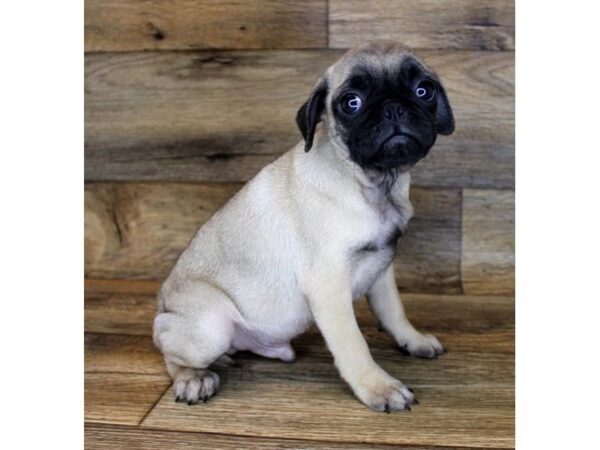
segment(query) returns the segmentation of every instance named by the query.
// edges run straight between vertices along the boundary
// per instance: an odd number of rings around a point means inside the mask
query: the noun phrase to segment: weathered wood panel
[[[259,169],[302,139],[294,121],[296,112],[320,74],[341,55],[340,51],[317,51],[217,52],[165,52],[87,55],[85,67],[85,176],[88,181],[116,180],[127,181],[159,180],[182,181],[244,181],[252,177]],[[433,186],[513,188],[514,184],[514,52],[429,51],[423,53],[424,58],[442,77],[455,112],[456,131],[451,137],[441,137],[429,156],[415,167],[413,180],[416,185]]]
[[[128,374],[147,374],[167,376],[163,356],[154,346],[151,336],[139,336],[116,334],[106,334],[86,333],[84,341],[85,357],[85,372],[116,372]]]
[[[134,335],[150,335],[152,331],[152,321],[156,312],[157,304],[156,296],[160,283],[152,280],[104,280],[85,279],[85,297],[84,326],[86,331],[105,333],[110,333]]]
[[[114,278],[139,278],[160,279],[166,277],[177,257],[193,236],[198,226],[206,221],[216,210],[239,189],[240,185],[230,184],[155,184],[151,183],[137,184],[92,183],[85,186],[85,273],[87,277]]]
[[[339,48],[347,48],[359,42],[370,39],[389,39],[398,40],[413,48],[444,49],[474,49],[501,50],[514,49],[515,17],[514,0],[376,0],[372,1],[352,0],[329,0],[329,39],[330,47]]]
[[[405,291],[448,292],[460,293],[460,264],[456,261],[460,261],[461,243],[461,191],[454,189],[413,188],[411,192],[411,200],[415,208],[415,215],[410,224],[407,234],[399,240],[397,255],[394,262],[395,273],[399,289]]]
[[[463,231],[462,254],[462,282],[465,293],[480,294],[509,294],[514,293],[515,285],[515,257],[514,253],[515,243],[515,195],[514,191],[478,190],[465,189],[463,195]]]
[[[85,51],[109,51],[206,48],[314,48],[327,46],[327,16],[325,0],[165,0],[86,0],[85,5]]]
[[[87,277],[161,279],[167,275],[179,254],[193,236],[197,228],[209,218],[213,212],[238,190],[240,184],[126,183],[87,183],[85,191],[85,273]],[[411,195],[417,213],[405,237],[399,245],[396,272],[401,288],[407,290],[442,292],[460,292],[460,220],[461,208],[459,191],[422,188],[414,188]]]

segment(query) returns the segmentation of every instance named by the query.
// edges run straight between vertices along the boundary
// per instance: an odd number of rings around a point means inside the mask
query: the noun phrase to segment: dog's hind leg
[[[166,288],[161,292],[160,305],[161,311],[154,320],[154,341],[165,357],[167,369],[173,381],[175,401],[185,401],[189,404],[205,401],[216,393],[219,386],[219,376],[207,368],[230,349],[234,331],[234,308],[226,294],[213,286],[203,283],[197,283],[183,290],[179,289],[170,291]]]

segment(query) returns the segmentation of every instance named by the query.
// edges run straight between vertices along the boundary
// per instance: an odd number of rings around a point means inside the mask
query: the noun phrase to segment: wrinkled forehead
[[[327,71],[327,77],[331,92],[335,92],[342,86],[352,82],[360,83],[360,79],[366,77],[378,79],[411,79],[421,75],[436,76],[433,72],[429,69],[413,54],[408,50],[400,46],[396,46],[391,48],[371,47],[351,49]]]

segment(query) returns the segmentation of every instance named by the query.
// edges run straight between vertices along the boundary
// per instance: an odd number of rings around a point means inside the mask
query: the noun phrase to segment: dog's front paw
[[[435,336],[428,334],[423,334],[416,331],[409,336],[401,340],[398,344],[401,350],[413,356],[423,358],[436,358],[445,352],[445,349]]]
[[[411,409],[411,405],[417,402],[411,390],[398,380],[393,378],[382,371],[370,374],[364,377],[352,386],[355,393],[360,400],[366,405],[373,410],[381,412],[385,412],[407,410]]]
[[[186,402],[190,405],[198,403],[201,400],[205,402],[211,397],[216,394],[220,382],[219,377],[216,373],[205,369],[192,370],[188,369],[187,373],[174,381],[173,392],[174,390],[175,401],[180,402]]]

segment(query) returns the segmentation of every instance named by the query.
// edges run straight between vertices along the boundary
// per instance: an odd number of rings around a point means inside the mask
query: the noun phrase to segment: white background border
[[[0,206],[1,304],[0,343],[2,351],[1,388],[2,431],[0,437],[0,448],[83,449],[83,93],[83,2],[37,1],[0,3],[1,30],[0,108]]]
[[[600,17],[593,1],[553,1],[537,2],[521,0],[517,2],[516,68],[517,72],[516,148],[517,186],[516,192],[517,340],[517,449],[600,449],[600,399],[598,387],[600,380],[600,297],[598,287],[600,279],[600,151],[598,132],[600,128],[599,67]]]

